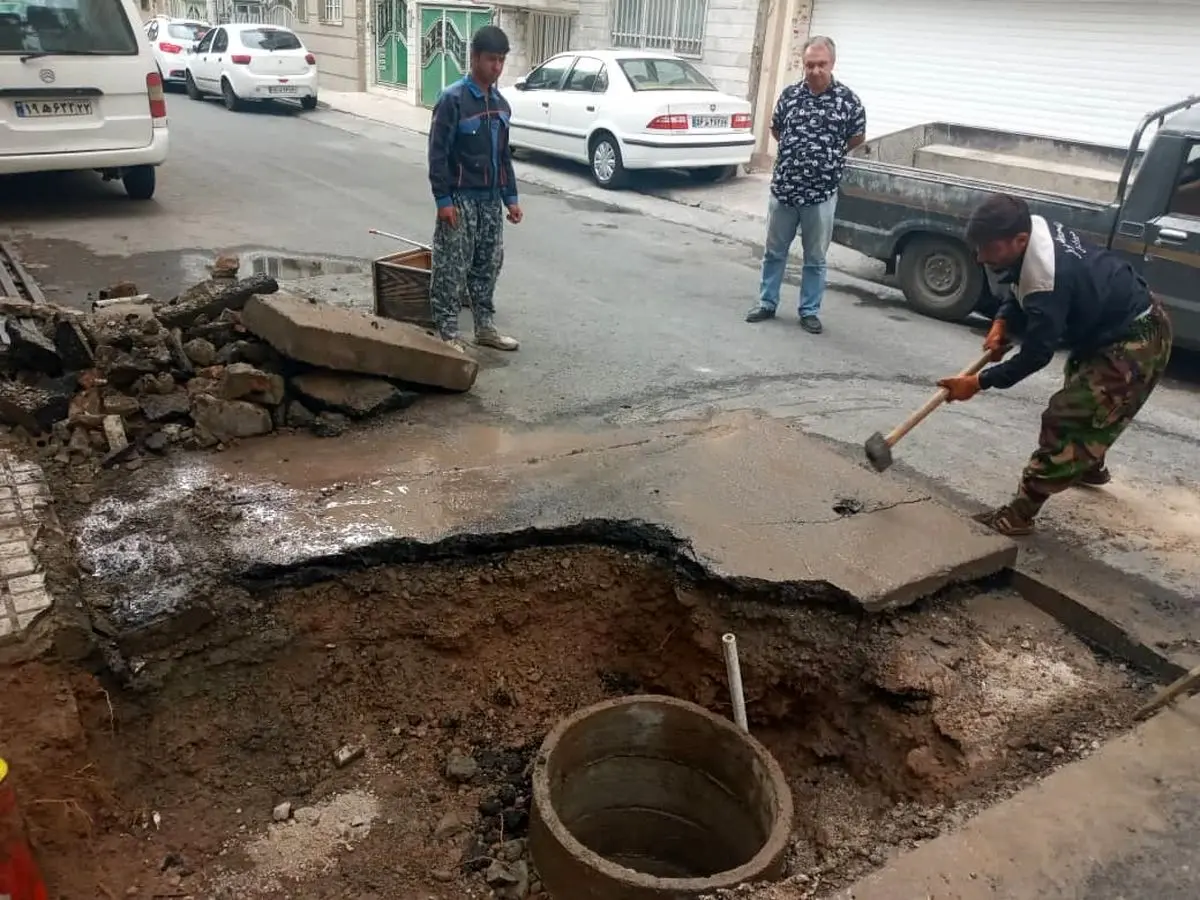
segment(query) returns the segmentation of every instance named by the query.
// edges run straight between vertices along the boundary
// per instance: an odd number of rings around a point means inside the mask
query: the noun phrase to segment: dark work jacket
[[[468,76],[444,88],[433,110],[428,143],[428,168],[432,193],[439,208],[451,206],[455,195],[481,198],[498,197],[511,206],[519,201],[509,142],[510,105],[494,87],[486,93]]]
[[[1129,336],[1133,322],[1149,313],[1152,301],[1148,286],[1131,264],[1110,251],[1084,242],[1074,230],[1034,215],[1029,243],[1010,293],[995,316],[1024,333],[1019,351],[1009,359],[984,370],[979,377],[982,388],[1009,388],[1049,364],[1059,346],[1065,346],[1073,357],[1084,357]]]

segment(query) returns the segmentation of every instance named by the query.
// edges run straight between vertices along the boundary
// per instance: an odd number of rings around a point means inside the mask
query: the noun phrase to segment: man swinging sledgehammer
[[[1038,444],[1022,474],[1016,496],[1009,504],[979,517],[979,521],[1010,537],[1030,534],[1039,511],[1050,496],[1078,484],[1101,485],[1110,481],[1105,455],[1152,394],[1169,361],[1172,339],[1170,319],[1133,266],[1112,252],[1084,242],[1074,230],[1032,214],[1022,199],[997,193],[973,212],[966,234],[980,262],[993,271],[1008,291],[983,344],[997,362],[976,375],[950,377],[938,383],[949,392],[949,401],[966,401],[985,389],[1008,389],[1049,364],[1060,345],[1069,350],[1063,387],[1052,396],[1043,415]],[[1024,332],[1018,353],[1002,363],[1010,328]]]

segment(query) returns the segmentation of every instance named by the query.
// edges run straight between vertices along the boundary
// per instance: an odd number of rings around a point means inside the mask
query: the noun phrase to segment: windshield
[[[262,49],[270,51],[279,50],[295,50],[302,49],[302,44],[296,35],[289,31],[278,29],[264,29],[249,29],[241,32],[243,46],[249,49]]]
[[[630,58],[619,60],[619,64],[634,91],[692,90],[715,91],[716,87],[703,76],[695,66],[683,60],[663,58]]]
[[[208,26],[198,23],[173,23],[168,26],[167,32],[169,37],[182,40],[191,41],[199,41],[208,30]]]
[[[26,0],[5,0],[0,6],[0,54],[29,54],[137,55],[138,41],[128,20],[122,0],[48,0],[54,5],[31,3]]]

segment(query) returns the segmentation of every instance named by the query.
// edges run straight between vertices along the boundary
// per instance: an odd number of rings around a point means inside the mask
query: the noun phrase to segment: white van
[[[109,180],[120,177],[130,198],[145,200],[153,197],[156,182],[155,167],[164,162],[168,151],[167,115],[162,80],[133,0],[0,0],[0,174],[93,169]]]

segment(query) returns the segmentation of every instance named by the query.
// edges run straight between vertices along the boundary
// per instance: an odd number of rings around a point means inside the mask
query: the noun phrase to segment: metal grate
[[[626,48],[663,50],[673,52],[682,56],[699,57],[703,52],[704,30],[707,13],[707,0],[616,0],[613,13],[612,42],[615,47]]]
[[[570,49],[573,17],[568,15],[541,13],[530,13],[528,32],[529,60],[531,69],[552,57]]]
[[[271,2],[254,2],[254,0],[216,0],[212,8],[214,24],[269,24],[292,29],[298,19],[305,21],[298,13],[299,7],[305,4],[307,0],[271,0]],[[172,15],[181,15],[177,10],[195,8],[199,5],[192,0],[172,0],[168,5]],[[205,21],[210,18],[207,12],[195,17]],[[199,4],[200,8],[205,8],[207,4]]]
[[[37,282],[33,280],[21,263],[12,245],[0,242],[0,299],[23,300],[43,305],[46,300]]]

